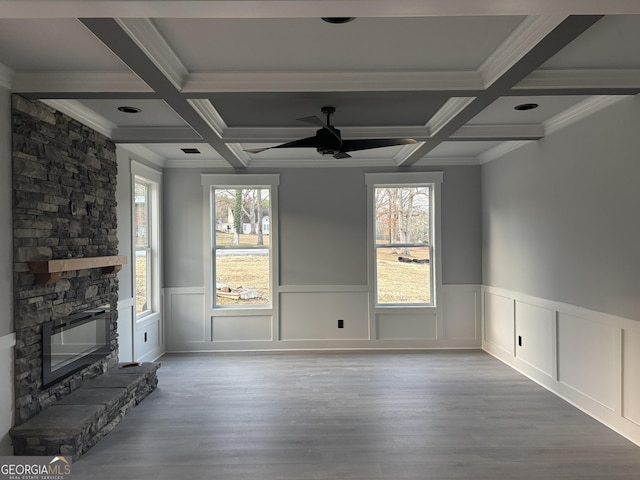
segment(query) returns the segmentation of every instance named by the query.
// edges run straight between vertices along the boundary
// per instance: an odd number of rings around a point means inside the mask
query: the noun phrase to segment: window
[[[211,304],[213,308],[270,308],[273,302],[274,276],[274,259],[276,227],[274,221],[274,195],[275,187],[272,183],[278,176],[244,175],[203,175],[203,184],[210,189],[211,253]]]
[[[367,174],[367,180],[370,188],[371,202],[372,244],[372,282],[374,286],[375,302],[377,306],[435,306],[436,265],[435,260],[435,221],[436,187],[440,185],[432,180],[439,180],[439,175],[422,173],[409,175],[401,174]],[[395,182],[384,182],[388,177]],[[398,179],[406,180],[401,184]]]
[[[153,312],[156,301],[154,291],[155,277],[154,273],[156,270],[154,266],[156,259],[154,246],[157,241],[157,224],[155,210],[157,206],[157,184],[140,176],[134,176],[134,220],[135,286],[136,314],[137,318]]]

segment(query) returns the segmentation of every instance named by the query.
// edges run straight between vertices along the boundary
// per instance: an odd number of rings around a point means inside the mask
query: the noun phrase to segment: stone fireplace
[[[117,318],[118,288],[117,271],[127,258],[117,255],[116,181],[117,167],[115,144],[106,137],[40,102],[14,95],[12,99],[14,288],[15,363],[15,425],[11,431],[15,455],[68,455],[76,459],[112,430],[126,413],[156,388],[158,364],[118,365]]]

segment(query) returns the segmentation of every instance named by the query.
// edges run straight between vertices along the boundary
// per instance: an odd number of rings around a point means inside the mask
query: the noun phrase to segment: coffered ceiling
[[[168,0],[146,1],[102,0],[0,0],[0,84],[28,97],[40,99],[164,167],[224,166],[242,169],[259,167],[356,165],[409,167],[422,165],[475,164],[489,161],[529,141],[544,141],[545,136],[620,99],[640,92],[640,3],[636,0],[457,0],[211,0]],[[351,158],[324,157],[312,148],[271,149],[255,154],[244,150],[268,147],[314,135],[318,127],[296,119],[312,116],[323,118],[321,107],[336,107],[331,123],[341,129],[343,139],[412,138],[417,143],[350,152]],[[327,23],[320,17],[356,17],[344,25]],[[521,104],[538,104],[534,110],[516,110]],[[139,113],[123,113],[118,107],[134,107]],[[197,149],[198,153],[185,153],[182,149]]]

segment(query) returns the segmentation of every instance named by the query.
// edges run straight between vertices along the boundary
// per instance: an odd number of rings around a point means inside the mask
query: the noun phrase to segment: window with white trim
[[[376,306],[435,306],[436,268],[435,245],[436,221],[436,189],[442,176],[422,173],[409,176],[405,174],[367,174],[367,181],[370,191],[372,236],[371,243],[371,263]]]
[[[134,179],[134,224],[135,284],[136,316],[140,317],[152,313],[156,302],[154,296],[156,277],[155,258],[157,227],[154,221],[154,211],[157,207],[157,184],[147,179],[136,175]]]
[[[275,220],[275,198],[278,176],[262,175],[203,175],[203,184],[210,189],[210,224],[211,262],[210,266],[211,304],[212,308],[272,308],[275,282],[274,258],[277,224]]]

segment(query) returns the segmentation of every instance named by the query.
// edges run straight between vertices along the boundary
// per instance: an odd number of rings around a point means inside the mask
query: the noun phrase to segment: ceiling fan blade
[[[374,139],[352,140],[344,140],[340,148],[342,151],[346,152],[363,150],[377,148],[391,146],[414,144],[419,143],[415,139],[403,138],[399,138],[395,139]]]
[[[310,147],[317,148],[318,146],[317,140],[315,136],[313,137],[309,137],[302,139],[289,142],[279,145],[271,147],[262,148],[254,149],[244,149],[245,152],[253,153],[255,154],[269,149],[282,148],[301,148]]]
[[[340,159],[351,158],[351,157],[352,156],[345,152],[339,152],[332,156],[336,159]]]

